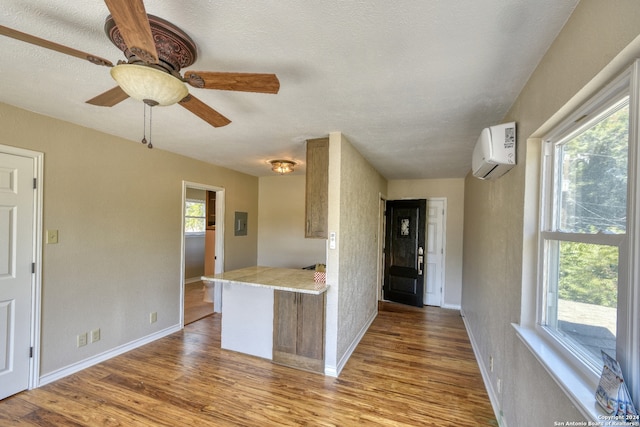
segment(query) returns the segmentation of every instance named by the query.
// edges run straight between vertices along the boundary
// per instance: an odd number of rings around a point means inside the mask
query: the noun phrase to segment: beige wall
[[[569,20],[534,72],[504,121],[517,121],[518,127],[517,167],[496,181],[486,182],[467,176],[465,183],[464,247],[462,309],[486,373],[490,356],[494,361],[494,370],[490,374],[491,389],[496,390],[497,379],[502,379],[502,392],[494,395],[509,427],[550,426],[559,421],[577,421],[584,419],[540,364],[516,336],[511,324],[520,320],[523,278],[526,283],[535,266],[522,247],[530,247],[537,218],[535,203],[525,205],[525,173],[535,176],[535,170],[527,171],[523,165],[537,162],[527,158],[527,139],[541,134],[558,119],[557,112],[566,106],[576,105],[584,96],[583,87],[591,89],[601,85],[615,73],[622,71],[633,57],[640,55],[640,3],[633,0],[606,2],[595,0],[582,0]],[[526,201],[536,200],[536,182],[533,187]]]
[[[261,177],[259,181],[258,255],[258,264],[266,266],[292,268],[299,268],[319,263],[326,263],[326,239],[308,239],[304,237],[305,225],[305,174],[301,175],[292,175]]]
[[[388,182],[388,200],[396,200],[406,198],[420,199],[437,198],[447,198],[446,232],[445,238],[446,244],[444,297],[443,305],[449,307],[459,307],[461,303],[462,279],[462,255],[464,203],[464,179],[431,179],[427,180],[392,180]]]
[[[43,228],[59,230],[59,243],[43,247],[41,366],[41,374],[48,374],[89,358],[178,325],[180,309],[182,180],[223,187],[226,191],[226,230],[233,230],[233,211],[249,212],[249,235],[242,237],[225,236],[225,268],[230,269],[256,264],[257,254],[258,178],[162,151],[159,143],[152,151],[142,145],[5,105],[0,103],[1,144],[24,148],[44,153],[44,199]],[[101,328],[101,340],[81,348],[76,348],[76,335],[96,328]],[[158,312],[158,323],[149,324],[149,312]]]

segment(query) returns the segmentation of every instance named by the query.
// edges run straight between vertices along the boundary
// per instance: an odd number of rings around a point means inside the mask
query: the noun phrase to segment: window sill
[[[595,392],[600,378],[587,378],[576,370],[574,366],[565,359],[562,354],[543,338],[539,334],[535,329],[526,327],[516,324],[512,324],[519,338],[532,353],[554,380],[566,394],[574,405],[588,421],[593,421],[594,425],[603,426],[611,425],[606,421],[610,416],[603,411],[595,399]]]

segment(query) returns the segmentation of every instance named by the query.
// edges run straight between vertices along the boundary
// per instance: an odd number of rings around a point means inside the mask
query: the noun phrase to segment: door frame
[[[387,198],[380,193],[379,198],[379,216],[378,239],[378,253],[377,278],[378,288],[377,293],[379,301],[383,301],[384,269],[385,267],[385,250],[386,228],[386,206]]]
[[[216,222],[215,245],[215,258],[214,269],[215,275],[224,271],[224,229],[225,207],[225,191],[224,187],[215,186],[186,181],[183,180],[182,191],[182,205],[181,210],[182,214],[181,225],[181,249],[180,272],[180,304],[179,308],[180,316],[180,329],[184,328],[184,290],[185,280],[184,276],[185,272],[185,209],[187,188],[210,191],[216,191]],[[214,291],[214,312],[219,312],[221,309],[221,287],[216,287]]]
[[[378,260],[378,301],[384,301],[383,293],[384,275],[385,250],[386,222],[385,224],[386,216],[385,214],[387,197],[380,194],[379,229],[379,242],[378,247],[379,251]],[[446,288],[446,266],[447,244],[447,236],[446,232],[448,207],[448,201],[447,197],[426,197],[427,203],[427,209],[430,200],[443,201],[444,206],[442,242],[443,255],[442,260],[442,282],[441,303],[440,307],[446,308],[445,300]],[[409,199],[419,199],[424,197],[417,196],[398,199],[396,200]],[[423,298],[426,304],[426,274],[424,286],[425,293]]]
[[[30,359],[28,389],[32,389],[39,386],[40,369],[41,339],[41,316],[42,266],[42,255],[43,249],[42,245],[43,215],[44,161],[44,153],[7,145],[0,145],[0,152],[6,154],[30,158],[34,161],[34,176],[36,180],[34,195],[33,228],[33,241],[31,242],[32,248],[34,269],[31,282],[32,291],[30,337],[30,344],[33,349],[32,357]]]

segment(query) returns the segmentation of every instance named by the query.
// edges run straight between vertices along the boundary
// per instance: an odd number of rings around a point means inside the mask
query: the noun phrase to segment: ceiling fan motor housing
[[[191,65],[197,60],[197,50],[195,42],[182,30],[168,21],[153,15],[147,15],[155,44],[159,61],[155,65],[159,68],[163,69],[170,74],[177,75],[181,69]],[[114,45],[124,52],[129,64],[142,63],[149,64],[148,56],[147,52],[131,49],[126,45],[119,29],[112,16],[110,15],[106,18],[104,30],[108,37]]]

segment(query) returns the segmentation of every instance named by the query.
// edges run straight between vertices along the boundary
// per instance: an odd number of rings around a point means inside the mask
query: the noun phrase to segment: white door
[[[444,279],[444,223],[446,203],[444,199],[427,199],[427,234],[426,249],[425,282],[425,293],[424,304],[435,306],[442,306]]]
[[[0,152],[0,400],[28,388],[30,371],[30,354],[32,306],[32,271],[34,240],[34,159]]]

